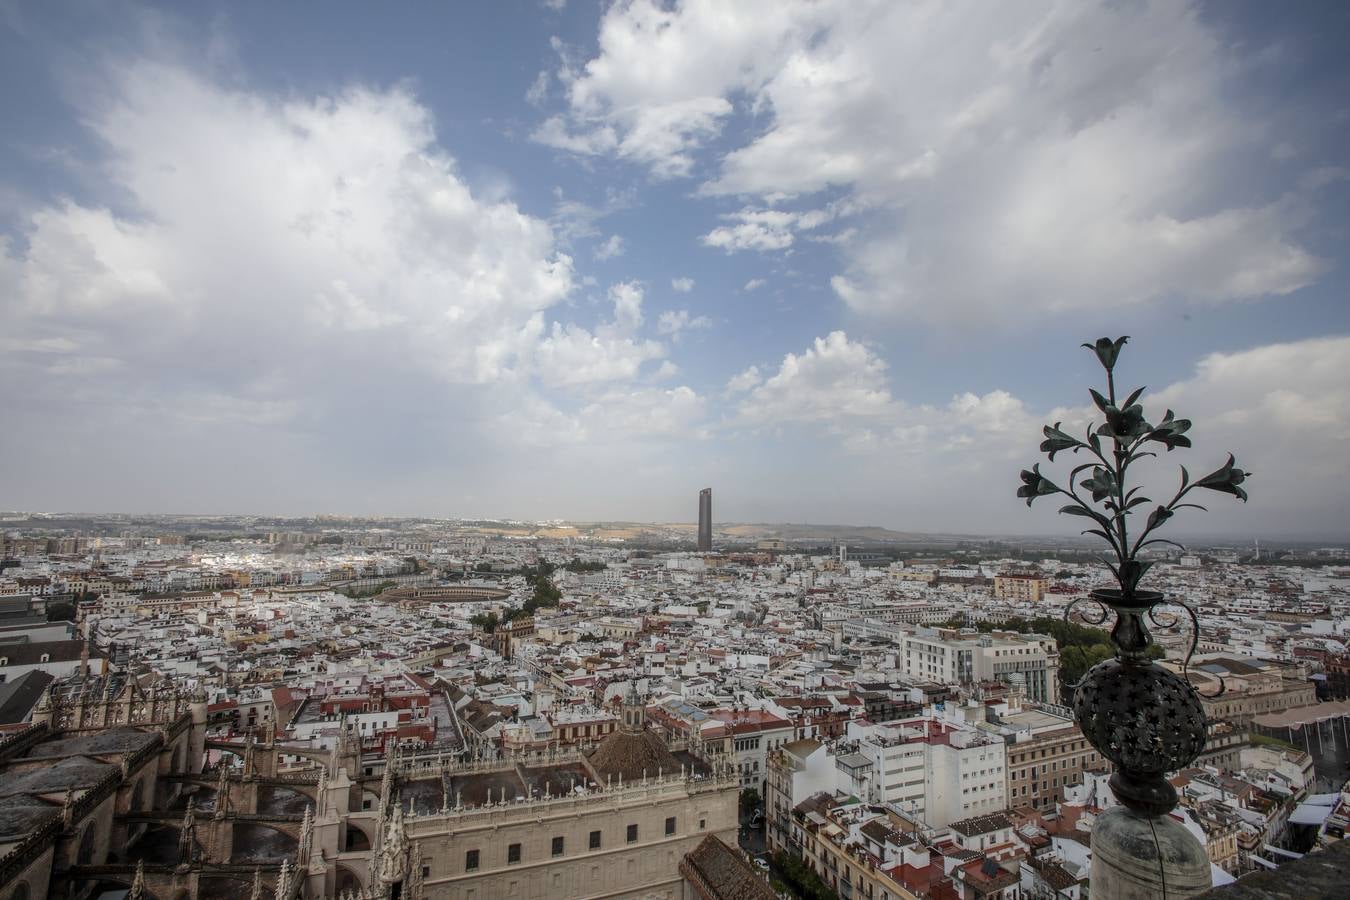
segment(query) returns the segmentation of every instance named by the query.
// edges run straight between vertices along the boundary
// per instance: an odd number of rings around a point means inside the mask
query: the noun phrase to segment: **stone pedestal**
[[[1093,900],[1178,900],[1196,895],[1211,888],[1211,866],[1204,847],[1184,825],[1168,816],[1143,816],[1124,807],[1115,807],[1102,814],[1093,825],[1091,839],[1092,861],[1090,877],[1090,889]]]

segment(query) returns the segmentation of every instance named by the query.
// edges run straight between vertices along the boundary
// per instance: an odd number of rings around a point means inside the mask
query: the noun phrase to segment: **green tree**
[[[470,624],[487,634],[493,634],[500,623],[496,612],[478,613],[470,619]]]
[[[799,858],[780,851],[774,854],[773,863],[776,870],[781,873],[795,895],[806,900],[838,900],[837,894],[821,881],[818,875]]]

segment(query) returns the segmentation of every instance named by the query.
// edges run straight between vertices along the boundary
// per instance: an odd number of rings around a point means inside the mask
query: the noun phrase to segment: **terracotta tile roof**
[[[681,871],[703,900],[776,900],[776,896],[765,881],[740,853],[729,847],[714,835],[708,835],[693,850],[686,854],[680,865]]]
[[[1011,828],[1012,824],[1006,816],[1001,813],[974,817],[951,823],[950,827],[954,830],[967,837],[985,834],[999,830]]]
[[[627,782],[639,781],[645,775],[653,779],[661,773],[679,772],[681,765],[680,761],[674,757],[661,739],[649,731],[634,733],[621,728],[607,736],[596,749],[586,759],[595,774],[597,783],[604,785],[610,776],[617,781],[621,777]]]

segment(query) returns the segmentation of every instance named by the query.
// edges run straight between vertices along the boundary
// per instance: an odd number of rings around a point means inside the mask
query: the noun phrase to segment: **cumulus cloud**
[[[620,235],[614,234],[596,247],[593,254],[595,259],[602,261],[621,256],[625,250],[624,240]]]
[[[1345,447],[1350,445],[1350,383],[1345,376],[1345,361],[1350,353],[1350,337],[1338,336],[1267,345],[1241,351],[1208,354],[1199,362],[1192,376],[1142,398],[1148,412],[1170,408],[1196,422],[1192,435],[1196,447],[1184,461],[1194,474],[1203,474],[1206,465],[1223,463],[1225,452],[1235,452],[1242,468],[1256,473],[1249,487],[1251,502],[1227,521],[1207,521],[1199,515],[1195,525],[1219,532],[1233,526],[1245,531],[1263,527],[1277,533],[1344,532],[1344,510],[1350,506],[1350,488],[1345,487]]]
[[[596,382],[635,379],[644,362],[661,358],[665,351],[658,342],[606,334],[607,328],[595,333],[579,326],[555,323],[548,335],[539,341],[534,353],[539,376],[547,385],[560,386],[587,384]]]
[[[751,366],[745,370],[729,379],[726,388],[727,394],[738,394],[748,391],[761,383],[763,379],[758,366]]]
[[[721,248],[730,252],[742,250],[770,251],[784,249],[792,245],[794,238],[790,228],[792,218],[789,214],[776,211],[746,211],[735,215],[738,223],[728,226],[720,226],[702,237],[703,243],[708,246]]]
[[[767,280],[760,278],[752,278],[745,283],[743,290],[747,292],[752,292],[761,288],[767,284]]]
[[[618,283],[612,286],[609,293],[614,309],[614,320],[616,327],[625,332],[632,332],[644,322],[642,310],[644,292],[640,283],[632,281]]]
[[[904,4],[877,2],[726,4],[695,0],[673,6],[638,0],[610,7],[601,22],[597,55],[569,72],[568,109],[551,127],[571,128],[553,144],[642,161],[663,177],[691,173],[712,138],[741,134],[726,128],[737,108],[756,122],[711,168],[702,193],[757,197],[769,204],[825,192],[842,193],[856,220],[838,234],[813,236],[838,247],[842,266],[831,285],[849,307],[879,317],[917,316],[948,323],[1011,321],[1020,315],[1156,302],[1177,296],[1208,304],[1286,294],[1312,282],[1325,267],[1300,241],[1311,201],[1293,181],[1262,197],[1249,170],[1263,130],[1228,88],[1235,60],[1188,3],[1113,4]],[[702,237],[705,244],[729,251],[789,248],[802,224],[781,208],[747,207]],[[652,122],[679,123],[652,137]]]
[[[334,96],[277,99],[220,85],[180,67],[141,60],[109,71],[108,96],[91,103],[84,120],[109,151],[105,172],[109,182],[131,199],[136,215],[66,201],[35,211],[22,249],[3,247],[9,288],[4,317],[8,333],[61,337],[75,345],[73,352],[125,359],[129,377],[153,377],[185,359],[202,366],[201,340],[220,347],[247,346],[279,365],[299,354],[360,348],[414,359],[437,377],[460,382],[488,382],[512,376],[520,332],[533,317],[572,291],[572,261],[554,248],[549,227],[508,203],[476,200],[448,156],[435,145],[430,115],[405,89],[350,89]],[[224,367],[216,375],[225,383],[235,377]]]
[[[598,40],[600,53],[578,70],[564,52],[559,77],[567,86],[568,112],[547,119],[534,133],[535,140],[567,151],[585,154],[611,153],[647,166],[655,176],[666,178],[690,174],[695,152],[719,132],[734,109],[729,95],[762,79],[757,70],[785,54],[794,39],[808,34],[817,15],[808,7],[789,7],[767,0],[728,4],[696,2],[673,8],[651,0],[613,5],[602,18]],[[778,28],[765,29],[764,21],[778,22]]]
[[[817,228],[833,219],[838,212],[833,209],[819,209],[802,212],[792,212],[775,209],[757,209],[748,207],[724,217],[735,224],[717,227],[700,238],[705,245],[725,249],[728,253],[743,250],[769,251],[783,249],[793,245],[797,232]],[[823,241],[834,242],[837,236],[824,236]]]
[[[643,289],[637,282],[621,282],[610,287],[609,296],[613,306],[613,318],[592,331],[580,326],[554,322],[550,332],[536,343],[533,350],[534,370],[545,384],[553,386],[571,386],[636,379],[643,363],[665,357],[665,348],[660,342],[639,338],[636,333],[643,323]]]
[[[868,347],[837,331],[814,341],[803,353],[790,353],[767,379],[755,366],[730,380],[726,394],[738,398],[731,427],[767,432],[786,442],[822,436],[854,460],[848,471],[870,485],[886,484],[883,493],[937,514],[947,527],[974,528],[952,511],[982,509],[980,528],[1077,533],[1054,515],[1054,504],[1030,513],[1013,500],[1017,470],[1037,460],[1040,426],[1062,420],[1072,432],[1101,417],[1094,408],[1062,407],[1037,412],[1009,390],[958,393],[944,404],[911,403],[894,392],[885,361]],[[1187,513],[1174,524],[1183,533],[1261,532],[1276,534],[1344,534],[1343,509],[1350,504],[1350,487],[1344,486],[1344,448],[1350,441],[1350,384],[1344,377],[1344,360],[1350,351],[1350,338],[1333,336],[1203,356],[1190,376],[1142,396],[1145,409],[1156,421],[1168,408],[1196,423],[1189,433],[1195,448],[1142,461],[1135,470],[1155,498],[1168,497],[1177,484],[1177,463],[1187,464],[1193,478],[1221,465],[1230,450],[1253,476],[1250,503],[1221,517]],[[1045,469],[1052,478],[1081,461],[1069,456]],[[1117,373],[1117,384],[1128,388],[1129,359]],[[1215,510],[1229,499],[1199,498]],[[886,466],[900,456],[913,462],[902,467]]]
[[[843,447],[854,452],[905,449],[915,452],[934,452],[974,444],[989,437],[1037,433],[1039,428],[1020,400],[1005,390],[994,390],[982,395],[968,392],[957,394],[945,407],[909,403],[893,394],[886,362],[872,349],[839,331],[818,338],[803,352],[786,354],[776,372],[766,378],[754,366],[729,380],[727,394],[743,394],[736,407],[738,425],[766,428],[793,426],[820,429],[841,439]]]
[[[275,95],[152,57],[112,62],[80,114],[106,156],[97,163],[106,202],[61,200],[35,206],[19,239],[0,238],[0,375],[23,397],[8,411],[11,424],[52,435],[96,431],[127,452],[109,451],[109,470],[125,474],[83,484],[81,496],[98,503],[173,506],[208,495],[223,503],[173,451],[210,466],[213,453],[236,453],[238,441],[263,441],[305,465],[286,476],[297,491],[314,489],[326,477],[342,478],[369,441],[334,439],[358,418],[380,416],[394,433],[411,427],[422,438],[404,452],[405,464],[445,465],[435,451],[467,432],[506,443],[575,442],[600,432],[577,414],[611,393],[631,405],[645,365],[666,359],[664,344],[644,337],[642,286],[625,282],[611,288],[612,315],[593,327],[569,321],[565,311],[577,277],[550,224],[508,202],[476,196],[436,137],[431,114],[406,87],[353,87],[324,95]],[[668,413],[613,417],[604,434],[617,442],[627,421],[646,435],[667,434],[703,407],[679,388],[658,395]],[[605,209],[560,208],[559,214],[583,230],[622,198],[609,197]],[[134,449],[149,432],[157,435],[158,478],[139,471],[153,457]],[[492,415],[510,407],[520,430],[492,428]],[[33,448],[0,441],[10,459],[32,458]],[[57,494],[47,491],[26,501],[49,504]]]
[[[887,416],[894,404],[887,382],[886,363],[864,345],[850,340],[844,332],[838,331],[817,339],[801,354],[787,353],[776,373],[751,390],[739,404],[739,416],[747,423],[766,425],[813,423],[837,423],[852,419],[869,420]]]
[[[662,313],[658,320],[658,331],[662,334],[671,335],[677,339],[683,331],[711,328],[712,320],[705,316],[694,316],[687,310],[669,310]]]
[[[674,291],[681,293],[689,293],[695,288],[695,279],[688,277],[676,277],[671,280],[671,286]]]

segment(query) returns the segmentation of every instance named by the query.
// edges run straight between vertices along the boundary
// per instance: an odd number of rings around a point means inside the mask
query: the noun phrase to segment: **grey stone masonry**
[[[1090,878],[1090,889],[1093,900],[1177,900],[1197,896],[1212,885],[1210,863],[1203,846],[1182,824],[1167,816],[1146,816],[1122,807],[1115,807],[1104,813],[1093,826],[1091,844],[1093,856]]]

